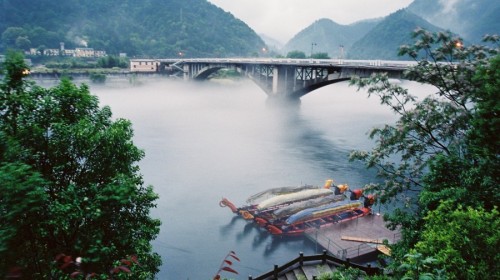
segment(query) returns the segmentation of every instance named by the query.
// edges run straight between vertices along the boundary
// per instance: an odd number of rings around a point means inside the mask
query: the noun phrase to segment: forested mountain
[[[353,44],[347,53],[347,58],[356,59],[409,59],[404,57],[398,57],[397,55],[400,45],[412,43],[411,32],[413,31],[418,27],[425,29],[432,32],[439,31],[440,29],[414,14],[404,9],[402,9],[388,16],[371,30],[362,38]]]
[[[479,43],[485,34],[500,34],[500,1],[482,0],[454,0],[456,1],[415,0],[407,9],[437,26],[446,29],[458,34],[468,41],[475,43]]]
[[[153,57],[172,57],[181,54],[187,57],[244,56],[256,53],[265,45],[261,38],[242,21],[205,0],[69,0],[3,0],[0,9],[0,35],[1,33],[0,52],[10,47],[25,49],[30,48],[59,48],[59,43],[64,42],[67,48],[82,47],[86,46],[105,51],[110,54],[126,53],[130,56]]]
[[[283,49],[283,53],[285,54],[290,51],[299,50],[304,52],[309,55],[311,51],[328,53],[331,58],[336,58],[341,56],[341,45],[345,49],[349,49],[353,43],[362,37],[381,20],[370,20],[362,21],[348,25],[341,25],[329,19],[320,19],[301,31],[288,42]]]
[[[467,41],[473,43],[478,43],[485,34],[500,34],[500,28],[500,2],[487,0],[457,0],[453,1],[441,0],[416,0],[406,9],[398,11],[384,18],[373,21],[364,21],[349,25],[340,25],[328,19],[320,19],[300,32],[288,42],[283,50],[284,54],[293,50],[298,50],[310,55],[311,43],[317,43],[314,47],[315,52],[327,52],[331,58],[336,58],[340,56],[340,45],[344,47],[344,57],[352,59],[406,59],[397,56],[399,45],[406,44],[412,41],[410,34],[417,26],[431,31],[448,30],[462,37]]]

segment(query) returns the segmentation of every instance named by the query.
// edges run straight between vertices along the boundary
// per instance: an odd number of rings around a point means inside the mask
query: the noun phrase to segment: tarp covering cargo
[[[322,189],[315,188],[317,189],[313,189],[305,190],[288,194],[279,195],[268,199],[263,201],[257,205],[257,209],[261,210],[281,204],[290,203],[302,200],[311,199],[317,197],[329,195],[333,194],[332,190],[321,188]]]
[[[344,195],[328,195],[330,196],[316,198],[309,200],[297,202],[276,210],[273,212],[273,216],[278,219],[294,214],[304,209],[318,207],[327,204],[340,201],[346,198]]]
[[[303,185],[301,186],[292,186],[275,188],[266,190],[253,195],[249,197],[246,201],[248,203],[252,203],[260,199],[265,198],[268,196],[273,196],[287,194],[309,189],[318,189],[318,187],[317,186],[309,185]]]
[[[298,222],[302,222],[307,220],[324,217],[345,211],[350,209],[354,209],[359,207],[363,204],[359,201],[352,202],[348,201],[343,201],[341,202],[337,202],[315,208],[311,208],[303,210],[289,217],[286,221],[287,224],[293,224]]]

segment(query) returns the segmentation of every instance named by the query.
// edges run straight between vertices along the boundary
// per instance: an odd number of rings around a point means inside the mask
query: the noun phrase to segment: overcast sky
[[[340,24],[349,24],[360,20],[381,17],[385,16],[400,9],[408,6],[413,0],[207,0],[226,11],[231,13],[237,18],[243,21],[259,34],[264,34],[285,43],[296,34],[317,20],[323,18],[328,18]]]

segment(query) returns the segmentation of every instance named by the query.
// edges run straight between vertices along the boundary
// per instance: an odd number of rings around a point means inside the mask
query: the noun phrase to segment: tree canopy
[[[158,234],[160,221],[149,216],[150,210],[155,204],[157,197],[151,186],[144,186],[137,163],[145,153],[134,145],[132,123],[123,119],[112,120],[111,110],[107,106],[100,108],[97,97],[91,95],[86,85],[76,86],[68,80],[62,80],[59,85],[48,89],[39,87],[25,80],[26,66],[21,55],[9,52],[3,68],[4,79],[0,84],[0,170],[0,214],[0,278],[17,271],[27,278],[63,278],[71,273],[83,275],[96,274],[107,275],[111,272],[131,271],[136,279],[153,279],[161,262],[160,257],[152,251],[150,243]],[[113,267],[124,267],[120,270],[112,270]]]
[[[401,47],[400,54],[410,56],[418,62],[416,66],[410,68],[405,75],[407,79],[433,85],[437,91],[422,99],[412,95],[400,85],[391,83],[386,75],[378,74],[366,79],[355,79],[352,83],[362,88],[368,88],[369,95],[378,95],[382,104],[389,106],[399,117],[395,124],[373,129],[370,136],[377,141],[372,151],[354,151],[350,157],[366,162],[368,168],[376,168],[382,182],[367,185],[367,190],[376,193],[382,202],[394,202],[397,207],[392,213],[386,216],[390,227],[401,226],[402,241],[392,247],[395,272],[400,264],[410,264],[414,259],[407,256],[422,256],[415,259],[431,261],[434,265],[430,273],[443,270],[448,279],[480,279],[483,275],[498,277],[498,260],[492,255],[498,255],[498,234],[494,225],[498,223],[498,211],[496,207],[500,204],[500,197],[498,192],[500,163],[499,151],[500,77],[499,36],[486,36],[484,45],[464,46],[462,39],[445,32],[432,33],[418,28],[413,35],[416,40],[415,44]],[[415,275],[414,271],[405,272],[399,277]],[[456,265],[448,265],[444,259],[452,260]],[[459,264],[467,263],[466,270]],[[446,228],[450,230],[447,235],[443,235]],[[480,222],[481,218],[489,222]],[[468,247],[459,247],[466,243]],[[484,248],[485,244],[492,247]]]
[[[286,57],[289,58],[295,58],[302,59],[306,58],[306,54],[305,53],[301,51],[295,50],[296,51],[292,51],[288,52]]]

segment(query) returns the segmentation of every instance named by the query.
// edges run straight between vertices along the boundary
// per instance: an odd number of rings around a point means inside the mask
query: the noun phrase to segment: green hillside
[[[294,36],[286,45],[283,49],[284,54],[290,51],[298,50],[305,52],[309,57],[311,50],[311,44],[316,43],[313,47],[313,52],[322,52],[327,53],[332,58],[337,58],[341,56],[341,45],[344,49],[349,49],[352,44],[363,36],[372,28],[376,25],[379,20],[372,20],[362,21],[349,25],[340,25],[329,19],[320,19],[315,22]]]
[[[66,48],[87,46],[96,49],[104,50],[109,54],[127,53],[131,57],[169,57],[178,56],[180,51],[186,57],[246,56],[258,53],[265,45],[259,36],[242,21],[205,0],[66,0],[62,1],[50,0],[3,0],[0,9],[0,51],[10,48],[26,49],[30,48],[59,48],[59,43],[64,41]]]
[[[398,57],[397,55],[400,45],[408,44],[413,41],[410,33],[418,27],[434,32],[440,29],[412,13],[402,9],[388,16],[371,30],[362,38],[351,46],[347,54],[347,58],[354,59],[409,59],[404,57]]]

